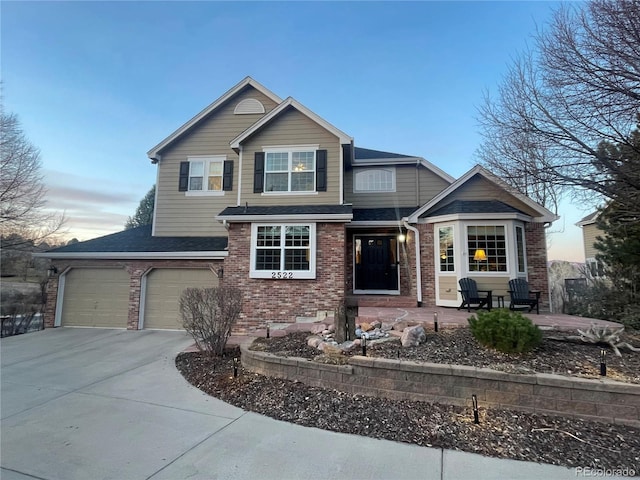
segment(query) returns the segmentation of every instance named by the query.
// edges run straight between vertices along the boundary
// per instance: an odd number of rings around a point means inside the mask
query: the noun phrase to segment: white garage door
[[[65,276],[64,292],[61,319],[61,326],[118,327],[127,328],[129,288],[129,275],[124,269],[90,268],[71,269]]]
[[[218,286],[218,277],[208,269],[156,269],[147,274],[144,319],[144,328],[155,329],[183,329],[179,311],[179,299],[182,292],[185,288],[192,287],[209,288]]]

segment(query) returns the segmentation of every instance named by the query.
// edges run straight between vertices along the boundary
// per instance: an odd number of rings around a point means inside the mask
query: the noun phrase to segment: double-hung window
[[[187,191],[191,194],[214,194],[223,192],[223,179],[225,156],[209,156],[207,157],[189,157],[188,187]]]
[[[288,151],[265,149],[265,169],[264,192],[316,192],[316,148],[294,148]]]
[[[250,259],[251,264],[250,273],[250,278],[293,279],[315,279],[315,224],[252,224],[251,252]]]

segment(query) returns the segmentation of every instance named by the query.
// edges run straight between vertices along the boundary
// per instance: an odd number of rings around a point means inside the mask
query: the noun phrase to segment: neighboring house
[[[599,210],[588,215],[575,224],[583,229],[582,230],[583,245],[585,254],[585,263],[593,277],[599,277],[603,275],[603,267],[596,257],[598,252],[595,246],[597,236],[602,236],[604,232],[598,228],[597,223],[599,212]]]
[[[148,152],[157,172],[154,224],[67,246],[46,253],[58,271],[49,282],[46,326],[81,325],[144,328],[179,328],[178,299],[183,287],[223,285],[240,288],[245,296],[242,316],[235,330],[244,332],[267,321],[294,322],[297,317],[314,317],[320,312],[333,311],[348,296],[389,305],[457,307],[461,302],[457,280],[469,276],[476,279],[480,287],[505,296],[509,278],[526,277],[534,289],[542,290],[545,304],[548,298],[545,228],[558,217],[477,165],[457,180],[423,158],[356,147],[352,138],[292,98],[283,100],[248,76]]]

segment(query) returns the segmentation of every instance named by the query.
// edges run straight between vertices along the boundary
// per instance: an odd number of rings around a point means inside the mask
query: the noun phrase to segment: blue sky
[[[68,235],[83,240],[118,231],[154,182],[156,173],[145,152],[248,74],[283,98],[290,95],[354,138],[357,146],[422,156],[457,178],[476,163],[474,154],[480,142],[477,112],[485,91],[496,92],[509,61],[532,42],[535,29],[548,21],[554,2],[321,2],[4,2],[2,6],[2,89],[6,110],[18,114],[27,135],[41,150],[50,208],[66,211]],[[565,231],[553,235],[549,259],[583,260],[580,230],[572,224],[590,211],[578,209],[566,202],[553,229]]]

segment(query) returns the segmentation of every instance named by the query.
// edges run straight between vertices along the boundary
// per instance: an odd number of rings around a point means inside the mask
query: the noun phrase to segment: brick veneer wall
[[[547,374],[525,375],[510,374],[488,369],[465,366],[445,365],[357,356],[349,358],[349,365],[329,365],[312,362],[306,359],[278,357],[268,353],[248,350],[249,344],[241,345],[242,353],[241,358],[243,366],[254,372],[301,382],[310,385],[337,389],[348,393],[376,396],[399,400],[406,399],[456,405],[471,405],[471,394],[476,394],[481,407],[498,407],[545,414],[580,417],[593,420],[625,424],[640,427],[640,385],[627,384],[606,380],[581,379]]]
[[[316,316],[318,311],[333,311],[344,301],[345,291],[345,272],[346,264],[345,225],[341,223],[316,223],[316,279],[285,280],[253,279],[249,277],[250,261],[251,223],[235,223],[229,225],[229,257],[225,260],[224,273],[224,285],[238,287],[243,293],[243,310],[236,329],[239,333],[246,332],[268,321],[281,322],[295,322],[296,316]]]
[[[60,275],[70,269],[75,268],[124,268],[130,276],[127,329],[137,330],[139,321],[141,286],[141,280],[144,274],[154,268],[208,268],[217,273],[223,265],[222,260],[105,260],[88,259],[76,260],[56,260],[54,262],[59,274],[49,279],[47,286],[47,302],[45,307],[44,318],[45,328],[50,328],[54,326],[59,282]]]
[[[540,302],[540,309],[549,310],[549,289],[547,259],[546,232],[543,223],[527,223],[525,227],[525,237],[527,258],[528,280],[531,289],[541,291]]]

